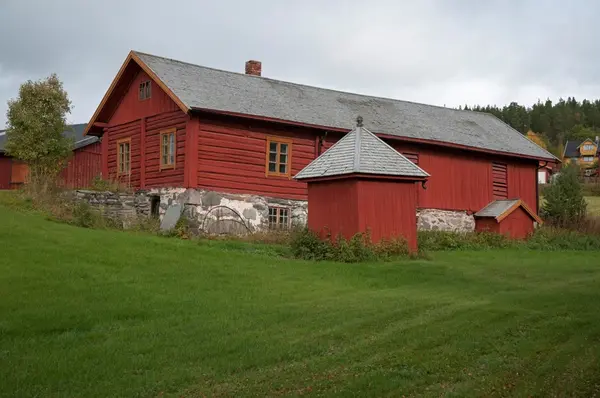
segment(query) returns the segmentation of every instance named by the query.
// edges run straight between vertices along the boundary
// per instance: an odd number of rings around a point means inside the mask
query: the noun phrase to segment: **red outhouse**
[[[513,239],[524,239],[534,232],[535,227],[535,223],[542,224],[542,220],[520,199],[514,199],[512,200],[497,200],[492,202],[475,214],[476,226],[476,231],[483,232],[492,232],[506,235]]]
[[[418,184],[423,182],[429,177],[427,173],[362,126],[362,120],[359,116],[357,127],[312,162],[296,175],[295,179],[308,182],[308,228],[320,234],[321,238],[342,236],[348,239],[360,232],[369,232],[372,242],[376,243],[384,239],[405,238],[411,250],[417,250],[417,225],[416,217]]]

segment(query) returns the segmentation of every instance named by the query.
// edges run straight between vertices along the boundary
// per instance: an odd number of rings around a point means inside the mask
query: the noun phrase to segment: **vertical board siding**
[[[61,173],[61,182],[65,187],[72,188],[85,188],[90,186],[94,178],[101,175],[101,155],[101,143],[99,142],[74,150],[72,157],[69,160],[65,168]]]
[[[144,81],[151,80],[144,71],[140,70],[133,80],[121,99],[114,113],[110,118],[109,125],[118,125],[136,120],[146,116],[155,115],[166,112],[180,110],[176,103],[153,81],[151,83],[151,98],[144,100],[139,100],[138,95],[139,84]]]
[[[198,171],[197,175],[198,187],[213,190],[226,192],[254,194],[287,199],[306,200],[307,196],[307,189],[305,183],[291,179],[315,158],[315,140],[314,135],[299,129],[279,128],[267,128],[256,125],[247,125],[219,120],[201,118],[198,139]],[[266,144],[268,136],[292,139],[291,148],[291,176],[266,176]]]
[[[499,223],[499,231],[501,234],[505,234],[514,239],[524,239],[534,232],[534,222],[527,212],[521,207],[519,207]]]
[[[417,201],[417,184],[413,182],[366,180],[358,181],[359,228],[361,232],[369,231],[372,240],[375,244],[383,239],[394,239],[402,237],[406,240],[411,250],[415,251],[417,247],[417,221],[416,217]]]
[[[400,152],[418,156],[419,166],[431,175],[425,189],[419,186],[418,193],[418,207],[448,210],[462,210],[470,212],[477,212],[494,200],[494,178],[493,163],[506,164],[507,194],[509,198],[519,198],[523,200],[533,209],[537,209],[535,179],[537,167],[537,162],[482,154],[466,151],[435,147],[428,145],[417,145],[391,141],[391,145]]]
[[[12,164],[12,159],[0,153],[0,189],[4,190],[11,188]]]
[[[477,218],[475,227],[476,231],[481,232],[499,233],[500,232],[499,225],[495,218]]]
[[[335,180],[330,182],[310,183],[308,186],[308,228],[317,233],[318,233],[322,240],[330,236],[335,240],[340,235],[349,240],[359,229],[359,225],[358,214],[359,210],[358,199],[358,186],[356,181],[350,180]]]
[[[537,189],[537,164],[531,163],[525,163],[513,162],[508,164],[508,169],[507,173],[508,181],[508,198],[519,198],[525,202],[530,209],[536,213],[538,212]]]

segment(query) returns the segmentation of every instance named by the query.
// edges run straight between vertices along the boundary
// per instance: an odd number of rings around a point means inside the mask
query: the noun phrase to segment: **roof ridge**
[[[135,50],[132,50],[134,53],[162,59],[187,65],[205,69],[253,78],[263,79],[279,83],[289,84],[339,93],[382,100],[386,100],[396,102],[407,103],[441,109],[459,113],[465,113],[479,115],[491,116],[495,117],[492,113],[460,109],[459,109],[438,105],[430,104],[414,101],[404,100],[400,99],[369,94],[363,94],[355,92],[341,90],[295,82],[277,79],[264,76],[259,76],[207,66],[197,64],[172,58],[160,56]]]
[[[428,176],[430,176],[431,175],[421,168],[416,164],[407,158],[394,148],[382,139],[380,138],[375,134],[369,130],[363,127],[363,128],[366,132],[374,137],[384,145],[388,148],[392,150],[395,154],[408,162],[415,168],[424,173]]]

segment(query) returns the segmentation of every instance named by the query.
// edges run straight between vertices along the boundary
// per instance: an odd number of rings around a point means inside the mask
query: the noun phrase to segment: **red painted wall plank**
[[[358,185],[356,180],[336,180],[334,181],[308,184],[308,228],[318,233],[322,240],[329,237],[336,239],[340,235],[347,239],[349,239],[360,230],[358,214],[359,210],[358,197]]]
[[[480,232],[484,232],[499,233],[499,223],[494,219],[496,218],[479,218],[477,219],[476,220],[476,231]]]
[[[198,187],[212,190],[236,193],[244,193],[291,199],[307,200],[306,184],[287,177],[266,176],[265,169],[267,136],[276,136],[284,138],[292,138],[291,165],[292,177],[313,160],[315,155],[315,135],[310,131],[297,128],[287,129],[279,129],[264,123],[254,122],[247,124],[221,118],[201,117],[198,140],[198,168],[197,179]]]
[[[139,93],[139,86],[141,82],[151,80],[144,71],[140,70],[121,99],[117,108],[109,121],[109,125],[118,125],[147,116],[154,115],[170,111],[179,110],[178,106],[171,99],[157,84],[151,81],[152,89],[151,98],[140,101],[138,97]]]
[[[79,149],[75,150],[72,157],[69,160],[66,167],[61,173],[62,184],[69,188],[84,188],[89,187],[94,178],[101,175],[101,169],[102,165],[101,160],[101,143],[98,142]]]
[[[505,234],[514,239],[524,239],[534,232],[534,222],[527,212],[521,207],[519,207],[499,223],[499,233]]]
[[[363,232],[370,231],[372,241],[376,243],[384,239],[393,239],[401,237],[406,238],[409,248],[414,251],[417,249],[417,221],[416,217],[417,201],[417,184],[413,182],[407,182],[368,180],[362,180],[358,182],[359,230]]]
[[[10,189],[11,185],[12,165],[12,159],[0,153],[0,189]]]

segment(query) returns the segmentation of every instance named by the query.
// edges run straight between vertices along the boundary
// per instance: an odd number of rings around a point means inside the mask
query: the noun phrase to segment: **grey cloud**
[[[566,2],[537,0],[533,1],[430,0],[407,2],[384,0],[369,2],[336,0],[332,1],[308,0],[297,2],[257,0],[251,1],[219,1],[105,0],[101,2],[74,0],[1,0],[0,5],[0,127],[5,122],[6,100],[17,95],[18,85],[24,80],[41,78],[53,72],[59,73],[75,105],[69,121],[86,122],[92,114],[128,52],[133,49],[227,70],[242,71],[244,61],[251,58],[263,60],[263,75],[275,78],[326,87],[450,106],[468,103],[504,103],[514,100],[528,103],[540,98],[564,96],[593,96],[600,83],[598,46],[594,26],[600,11],[600,4],[592,0]]]

